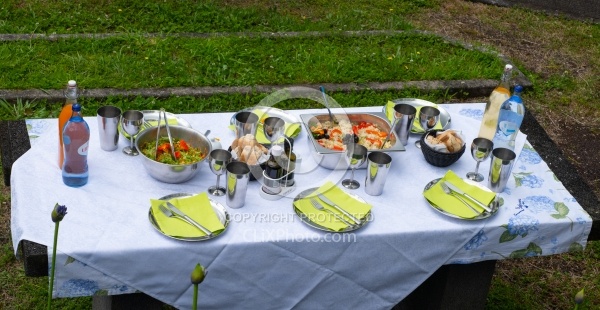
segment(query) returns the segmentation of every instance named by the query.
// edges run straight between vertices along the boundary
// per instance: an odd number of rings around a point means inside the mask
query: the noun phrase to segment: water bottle
[[[520,95],[523,90],[522,85],[516,85],[514,89],[513,95],[502,104],[499,114],[497,129],[493,140],[494,144],[494,148],[502,147],[514,150],[515,144],[515,140],[524,117],[525,109],[522,99]]]
[[[499,111],[502,105],[510,96],[510,83],[512,76],[512,65],[506,63],[502,76],[498,85],[492,92],[485,107],[484,114],[482,119],[478,136],[492,140],[494,139],[494,135],[498,125]]]
[[[62,175],[63,181],[67,186],[74,187],[79,187],[85,185],[88,180],[88,169],[87,160],[90,132],[88,125],[83,118],[81,114],[81,105],[75,102],[72,106],[72,114],[69,120],[65,125],[62,136],[64,156],[64,162],[62,168]]]

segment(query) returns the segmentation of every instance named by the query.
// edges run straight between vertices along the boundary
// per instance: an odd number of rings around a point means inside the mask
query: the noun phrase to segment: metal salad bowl
[[[177,125],[169,125],[170,133],[172,138],[185,140],[190,147],[199,148],[204,156],[202,159],[197,162],[188,164],[164,164],[146,156],[147,155],[140,156],[144,167],[150,176],[159,181],[167,183],[181,183],[192,179],[199,171],[203,162],[207,159],[208,155],[212,150],[212,145],[209,139],[203,134],[191,128]],[[141,147],[148,142],[154,145],[157,140],[157,129],[160,137],[167,137],[167,132],[166,127],[161,126],[161,128],[155,127],[146,128],[136,136],[135,146],[143,155]]]

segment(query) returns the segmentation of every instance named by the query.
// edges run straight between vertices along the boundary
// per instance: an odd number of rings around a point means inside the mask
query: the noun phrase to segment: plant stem
[[[197,306],[198,292],[198,284],[194,284],[193,302],[193,310],[197,310]]]
[[[56,251],[59,226],[59,222],[55,222],[54,241],[53,246],[53,250],[51,267],[51,271],[49,287],[47,305],[47,309],[50,310],[51,308],[51,304],[53,288],[54,279],[55,271]]]

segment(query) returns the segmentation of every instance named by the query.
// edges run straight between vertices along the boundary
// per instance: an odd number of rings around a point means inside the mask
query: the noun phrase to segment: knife
[[[451,183],[447,181],[443,182],[453,191],[467,198],[478,205],[479,206],[484,209],[488,212],[493,212],[490,208],[463,191],[456,186]]]
[[[338,206],[329,199],[322,194],[321,193],[317,193],[317,196],[325,203],[330,206],[331,206],[352,220],[356,224],[361,224],[361,221],[340,207]]]
[[[191,224],[193,225],[204,232],[209,238],[213,235],[212,232],[197,222],[181,211],[178,208],[168,201],[165,201],[169,209],[179,216],[183,218]]]

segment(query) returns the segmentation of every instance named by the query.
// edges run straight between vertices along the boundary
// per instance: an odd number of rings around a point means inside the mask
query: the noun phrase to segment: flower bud
[[[577,304],[581,304],[583,302],[584,298],[584,289],[580,290],[575,296],[575,303]]]
[[[55,222],[60,222],[64,217],[67,213],[67,209],[66,206],[57,204],[56,202],[56,204],[51,214],[52,221]]]
[[[204,281],[205,275],[205,270],[203,266],[199,264],[197,264],[191,275],[191,282],[194,284],[199,284]]]

